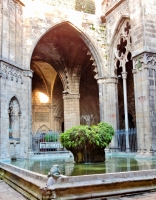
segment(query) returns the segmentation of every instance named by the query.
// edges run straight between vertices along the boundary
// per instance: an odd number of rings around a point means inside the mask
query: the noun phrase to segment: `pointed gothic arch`
[[[63,24],[67,24],[71,26],[83,41],[85,43],[89,50],[88,53],[88,55],[91,55],[93,60],[94,60],[94,65],[97,70],[97,75],[100,77],[104,76],[103,75],[103,63],[102,58],[98,49],[97,45],[90,36],[90,35],[81,28],[79,28],[75,25],[69,21],[63,20],[59,20],[59,22],[52,22],[52,25],[50,27],[48,26],[45,31],[37,36],[35,41],[31,49],[31,51],[29,59],[29,66],[31,66],[31,59],[35,48],[38,43],[42,38],[43,37],[50,31],[58,26],[62,25]]]
[[[34,49],[32,56],[31,65],[33,71],[47,78],[47,86],[49,85],[51,91],[51,94],[55,93],[53,98],[49,103],[49,107],[45,105],[47,104],[42,105],[40,104],[32,106],[37,110],[42,107],[39,112],[34,111],[34,115],[33,119],[38,121],[36,123],[38,127],[42,120],[38,118],[43,117],[42,111],[43,112],[50,117],[45,119],[47,119],[47,123],[51,124],[56,128],[51,128],[56,130],[61,130],[61,127],[57,127],[61,125],[60,120],[61,117],[61,122],[63,122],[62,115],[60,109],[65,109],[67,114],[65,118],[69,120],[71,125],[66,125],[68,128],[74,125],[79,125],[80,121],[80,104],[87,100],[84,97],[83,101],[79,102],[80,96],[80,90],[81,92],[81,96],[86,94],[84,90],[79,89],[83,87],[81,82],[85,83],[84,75],[88,74],[88,80],[94,82],[93,93],[95,90],[95,95],[90,95],[94,99],[95,106],[88,106],[89,102],[87,105],[90,109],[92,108],[97,111],[96,118],[99,118],[99,102],[95,102],[98,101],[98,85],[95,76],[98,76],[97,64],[96,63],[93,55],[90,50],[90,45],[88,41],[84,40],[83,35],[74,25],[68,22],[63,22],[56,25],[49,29],[41,38]],[[51,83],[54,77],[52,77],[54,73],[53,74],[52,67],[57,74],[55,77],[55,82],[53,82],[53,87],[57,81],[57,91],[53,88],[53,92],[52,90]],[[73,107],[74,105],[76,109],[68,109],[71,108],[62,104],[69,104],[69,101]],[[56,115],[55,105],[59,105],[59,111],[60,113]],[[75,118],[74,116],[70,121],[68,116],[73,114],[67,112],[74,112]],[[61,102],[57,101],[58,97],[63,100]],[[87,85],[88,89],[87,91],[91,91],[89,85]],[[39,81],[34,81],[39,85]],[[54,121],[57,121],[55,125],[53,125]],[[37,69],[38,66],[41,69]],[[87,71],[89,67],[90,71]],[[63,99],[61,98],[63,93]],[[97,95],[97,98],[93,97]],[[73,119],[73,125],[71,122]]]
[[[109,61],[108,65],[110,69],[110,72],[111,76],[115,76],[116,74],[115,75],[114,64],[114,53],[116,44],[119,39],[121,34],[122,34],[124,25],[126,22],[130,22],[130,20],[129,16],[121,16],[121,17],[118,22],[115,29],[111,40],[110,43],[109,56],[108,54],[109,60]]]
[[[132,52],[132,43],[131,28],[130,19],[126,17],[122,17],[119,22],[115,30],[113,39],[112,40],[110,54],[110,71],[111,75],[116,76],[118,79],[118,83],[116,86],[116,90],[118,95],[117,104],[117,116],[118,128],[121,129],[125,129],[126,133],[126,151],[129,151],[129,146],[128,131],[130,126],[134,127],[136,125],[135,110],[135,101],[134,82],[133,73]]]

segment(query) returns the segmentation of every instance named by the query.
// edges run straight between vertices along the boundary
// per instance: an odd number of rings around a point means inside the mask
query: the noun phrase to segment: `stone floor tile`
[[[19,200],[26,200],[26,198],[22,196],[17,198]]]
[[[0,197],[6,199],[12,197],[13,198],[14,197],[11,193],[7,192],[2,192],[1,194],[0,192]]]

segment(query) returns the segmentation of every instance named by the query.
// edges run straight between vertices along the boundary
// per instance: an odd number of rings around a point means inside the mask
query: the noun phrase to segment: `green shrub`
[[[83,149],[84,147],[88,149],[99,148],[104,148],[108,146],[111,141],[114,134],[114,130],[112,126],[107,123],[103,122],[101,122],[97,125],[90,126],[86,125],[83,125],[75,126],[61,134],[60,136],[61,142],[64,147],[69,150],[72,149]]]
[[[47,142],[55,142],[59,139],[58,138],[57,134],[53,134],[55,133],[51,134],[47,134],[44,136],[44,140]]]

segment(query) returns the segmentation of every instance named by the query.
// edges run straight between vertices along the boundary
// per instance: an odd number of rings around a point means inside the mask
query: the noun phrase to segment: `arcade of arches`
[[[156,39],[155,41],[156,33],[155,17],[156,9],[156,0],[150,2],[139,0],[137,2],[132,0],[101,0],[97,1],[89,0],[82,1],[74,0],[65,1],[37,0],[0,0],[0,7],[3,11],[0,15],[0,24],[1,28],[0,41],[0,159],[11,158],[13,146],[15,144],[15,152],[17,157],[22,158],[28,157],[32,150],[31,139],[36,132],[44,130],[52,130],[57,132],[61,132],[75,125],[84,124],[92,125],[102,121],[112,124],[115,130],[120,129],[136,128],[137,132],[137,155],[156,155],[156,72],[155,68],[156,62]],[[109,147],[112,149],[116,148],[115,136]]]

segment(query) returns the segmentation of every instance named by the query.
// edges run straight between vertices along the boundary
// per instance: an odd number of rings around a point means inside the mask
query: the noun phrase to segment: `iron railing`
[[[37,132],[36,134],[32,136],[32,149],[34,153],[35,154],[39,154],[48,153],[56,151],[63,151],[64,149],[60,142],[60,133],[58,132],[53,133],[45,132]]]
[[[130,129],[129,129],[127,133],[126,130],[123,129],[119,130],[116,131],[115,136],[116,148],[117,150],[122,152],[126,152],[126,134],[128,134],[129,144],[129,151],[132,152],[137,152],[137,132],[136,128],[132,129],[134,128]]]

